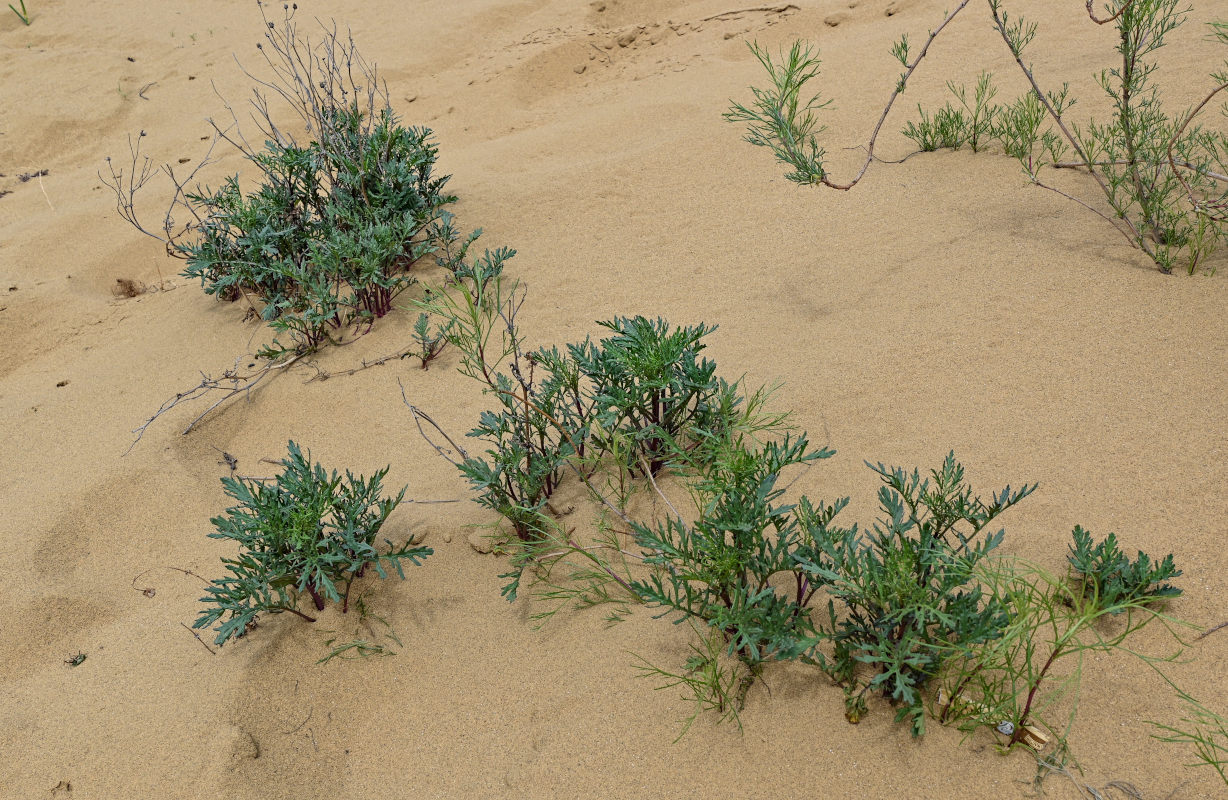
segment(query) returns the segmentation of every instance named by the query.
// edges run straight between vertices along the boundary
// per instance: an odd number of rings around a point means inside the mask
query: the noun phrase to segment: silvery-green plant
[[[260,614],[288,612],[313,623],[316,619],[299,609],[301,597],[308,596],[316,610],[323,610],[327,601],[340,602],[346,612],[351,584],[372,567],[381,578],[387,577],[389,567],[404,580],[404,561],[417,565],[433,552],[431,548],[407,543],[398,546],[385,539],[386,550],[377,549],[377,538],[390,513],[404,498],[405,488],[393,497],[382,496],[382,482],[389,468],[379,470],[369,478],[327,471],[291,440],[282,472],[269,481],[234,476],[221,479],[227,495],[238,503],[211,521],[217,530],[208,536],[239,544],[237,556],[222,559],[230,574],[211,582],[202,600],[207,606],[192,627],[205,629],[217,623],[217,645],[244,635]]]

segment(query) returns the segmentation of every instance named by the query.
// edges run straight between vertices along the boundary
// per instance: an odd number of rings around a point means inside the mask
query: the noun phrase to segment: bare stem
[[[891,94],[866,146],[866,158],[856,176],[845,185],[831,181],[825,176],[820,180],[823,184],[833,189],[848,190],[857,184],[866,173],[874,158],[874,150],[878,136],[895,101],[904,90],[909,79],[927,54],[931,44],[952,20],[957,15],[967,6],[970,0],[962,0],[929,35],[925,43],[914,60],[906,65],[906,71],[901,77],[896,88]]]

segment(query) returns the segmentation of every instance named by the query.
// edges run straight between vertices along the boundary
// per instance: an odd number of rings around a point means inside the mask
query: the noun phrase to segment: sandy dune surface
[[[71,3],[30,0],[31,26],[0,14],[0,447],[0,795],[5,798],[746,797],[1002,798],[1028,796],[1037,765],[1025,751],[1001,755],[987,731],[967,738],[936,725],[915,741],[881,701],[856,727],[843,720],[840,690],[810,668],[771,666],[743,712],[744,733],[702,717],[683,740],[672,744],[690,704],[637,675],[634,656],[672,667],[686,659],[688,634],[642,608],[612,627],[599,611],[568,613],[535,631],[533,602],[499,597],[504,560],[470,547],[471,526],[492,521],[416,431],[396,385],[451,432],[466,432],[488,402],[446,355],[427,372],[402,362],[317,381],[406,345],[413,314],[400,310],[350,346],[326,351],[215,413],[188,437],[179,433],[201,409],[180,408],[154,423],[130,453],[131,431],[167,398],[230,366],[268,334],[238,306],[208,299],[161,247],[123,223],[97,173],[140,130],[156,163],[200,159],[212,117],[245,103],[252,86],[233,58],[258,71],[259,11],[249,1]],[[1175,553],[1184,592],[1169,611],[1203,629],[1226,619],[1228,261],[1217,255],[1217,275],[1163,276],[1093,214],[1027,183],[1015,163],[997,154],[937,153],[879,165],[850,193],[797,188],[720,113],[763,77],[745,42],[778,46],[803,36],[821,47],[833,170],[850,174],[899,69],[887,50],[902,32],[918,41],[944,14],[939,0],[799,0],[740,10],[738,0],[372,0],[362,3],[302,4],[299,15],[337,19],[380,70],[406,123],[433,127],[462,226],[484,228],[483,243],[519,251],[507,269],[529,286],[522,322],[535,345],[573,341],[599,332],[594,321],[632,313],[720,325],[709,350],[727,376],[785,383],[776,401],[838,455],[806,473],[795,490],[824,498],[853,495],[849,519],[871,520],[876,479],[863,460],[933,468],[953,448],[980,490],[1035,480],[1041,489],[1006,516],[1006,550],[1059,571],[1075,523],[1153,553]],[[225,451],[246,475],[268,472],[291,438],[327,465],[368,473],[389,463],[389,482],[423,503],[402,504],[385,529],[394,538],[420,534],[436,554],[405,581],[366,582],[367,603],[393,626],[404,647],[393,657],[315,663],[355,622],[331,608],[314,627],[283,614],[214,653],[190,633],[205,579],[219,576],[227,545],[205,537],[224,506]],[[1116,653],[1089,657],[1071,746],[1089,786],[1128,781],[1147,799],[1224,797],[1210,770],[1185,768],[1189,752],[1151,740],[1146,720],[1176,722],[1180,702],[1144,663]],[[939,42],[885,128],[879,154],[897,160],[913,149],[898,131],[918,103],[942,102],[945,82],[995,70],[1005,99],[1024,87],[976,2]],[[1048,81],[1069,80],[1088,114],[1106,107],[1091,76],[1112,57],[1112,32],[1090,27],[1080,1],[1034,0],[1026,10],[1042,25],[1031,57]],[[1217,4],[1203,0],[1162,60],[1169,100],[1192,102],[1221,58],[1199,30]],[[1194,642],[1168,674],[1212,708],[1228,711],[1228,630]],[[139,200],[155,220],[170,191],[156,183]],[[1051,797],[1082,797],[1070,780],[1051,776],[1044,788]],[[1161,653],[1171,640],[1148,629],[1138,647]],[[225,154],[211,176],[243,170],[241,157]],[[150,290],[122,297],[117,280]]]

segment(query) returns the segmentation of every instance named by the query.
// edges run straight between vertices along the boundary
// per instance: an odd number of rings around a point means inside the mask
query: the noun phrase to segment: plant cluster
[[[1062,602],[1073,590],[1000,577],[1007,561],[993,557],[1005,534],[989,525],[1037,487],[1004,488],[984,500],[974,494],[952,452],[926,479],[917,471],[869,464],[884,482],[877,497],[883,514],[868,530],[836,523],[849,498],[830,503],[786,499],[785,472],[835,455],[790,429],[787,415],[765,411],[770,389],[751,393],[718,377],[716,363],[700,356],[710,326],[674,327],[660,319],[620,318],[600,323],[611,335],[560,347],[529,350],[516,320],[526,292],[502,273],[504,259],[487,251],[480,259],[453,262],[454,280],[421,303],[426,312],[444,317],[447,340],[459,351],[461,372],[479,381],[496,403],[469,435],[484,442],[484,455],[471,455],[452,441],[453,462],[474,489],[477,501],[511,523],[508,600],[514,600],[526,573],[542,599],[558,607],[641,602],[693,627],[701,640],[681,673],[644,663],[640,669],[692,692],[698,708],[716,710],[721,719],[737,719],[748,692],[768,662],[792,659],[817,666],[845,689],[846,716],[855,723],[866,711],[871,693],[887,698],[921,735],[936,678],[954,684],[959,698],[979,693],[980,702],[942,703],[943,722],[972,719],[966,708],[986,706],[991,676],[1012,700],[1028,695],[1009,715],[1000,697],[977,720],[1000,716],[1022,733],[1008,742],[1038,745],[1026,736],[1043,707],[1034,701],[1057,660],[1092,649],[1112,649],[1153,617],[1136,614],[1122,633],[1101,637],[1092,624],[1105,615],[1140,608],[1177,590],[1153,584],[1175,575],[1170,556],[1154,569],[1146,558],[1121,566],[1112,546],[1091,549],[1076,529],[1074,552],[1091,554],[1076,564],[1084,581],[1101,581],[1105,589],[1093,593],[1104,603]],[[604,511],[592,542],[579,542],[550,502],[569,474],[580,481]],[[648,486],[670,511],[665,517],[632,518],[627,499],[636,486]],[[691,502],[684,514],[659,487],[659,477],[685,489]],[[1055,631],[1047,660],[1040,648],[1045,630]],[[419,425],[430,418],[411,406]]]
[[[1035,485],[995,492],[988,502],[974,496],[964,480],[964,470],[951,453],[929,477],[880,464],[872,467],[883,481],[878,497],[883,516],[869,531],[832,528],[829,513],[815,516],[813,545],[798,557],[811,580],[828,588],[827,633],[834,649],[830,659],[816,652],[819,665],[846,687],[846,717],[855,722],[866,710],[866,694],[876,690],[899,706],[897,720],[910,719],[915,735],[924,732],[923,688],[948,658],[999,637],[1010,616],[1007,607],[986,593],[975,577],[977,566],[1001,544],[1005,531],[982,535],[993,520],[1035,490]]]
[[[1095,544],[1090,533],[1077,525],[1073,531],[1073,540],[1068,557],[1070,567],[1084,594],[1096,605],[1106,608],[1137,602],[1147,602],[1178,596],[1182,591],[1165,581],[1183,574],[1181,570],[1175,568],[1171,552],[1158,562],[1153,562],[1149,555],[1140,550],[1135,560],[1131,561],[1119,548],[1116,536],[1113,532],[1102,542]]]
[[[259,354],[267,358],[314,351],[346,329],[357,330],[392,311],[394,299],[417,280],[410,269],[434,251],[443,207],[457,199],[443,191],[449,177],[434,175],[437,152],[429,129],[401,126],[375,68],[360,57],[353,42],[326,27],[324,40],[314,46],[298,32],[293,9],[289,5],[280,27],[265,17],[264,42],[258,45],[274,77],[266,82],[246,73],[259,84],[253,104],[264,146],[257,150],[238,129],[237,121],[226,127],[210,119],[217,137],[237,149],[258,173],[254,189],[245,193],[234,175],[215,189],[191,183],[208,158],[182,181],[166,166],[176,190],[161,233],[151,233],[138,222],[132,197],[154,174],[147,156],[141,163],[137,136],[127,177],[112,167],[107,181],[117,196],[119,213],[138,229],[165,242],[169,254],[186,261],[184,276],[200,280],[207,293],[230,301],[243,297],[286,343],[279,340]],[[266,93],[283,97],[306,125],[310,140],[302,143],[274,123]],[[171,212],[179,212],[190,220],[177,228]]]
[[[692,451],[726,423],[718,417],[742,404],[736,387],[716,378],[714,362],[698,357],[705,345],[700,341],[715,329],[704,326],[674,328],[662,319],[623,318],[597,323],[613,333],[597,343],[589,339],[563,347],[529,349],[515,319],[524,301],[524,289],[503,275],[503,264],[515,251],[502,249],[467,262],[462,257],[453,262],[454,283],[419,304],[428,312],[447,319],[442,336],[460,352],[460,372],[479,381],[498,406],[483,413],[469,436],[486,444],[484,456],[465,456],[457,464],[476,493],[480,504],[507,518],[519,540],[530,542],[548,536],[548,503],[570,468],[589,482],[607,466],[615,469],[623,486],[628,474],[656,474],[674,456]]]
[[[850,499],[826,503],[790,497],[786,473],[834,456],[766,407],[773,391],[724,380],[703,352],[714,325],[674,326],[661,318],[619,317],[598,323],[608,334],[559,347],[530,348],[516,321],[526,290],[503,274],[510,248],[469,255],[481,230],[462,236],[449,212],[428,130],[400,127],[374,72],[333,29],[316,49],[298,37],[287,5],[282,29],[267,20],[265,55],[278,79],[259,85],[291,102],[313,137],[302,146],[275,125],[259,90],[254,101],[266,146],[257,152],[231,127],[214,130],[257,165],[263,183],[245,196],[235,176],[214,191],[175,180],[175,202],[193,217],[181,231],[166,216],[163,241],[210,294],[261,302],[260,315],[292,340],[263,351],[271,366],[249,376],[227,371],[231,396],[329,341],[337,329],[372,324],[414,280],[408,270],[428,255],[450,276],[444,285],[425,293],[409,349],[373,363],[414,355],[424,370],[450,343],[459,353],[459,371],[477,381],[494,402],[469,433],[485,450],[472,456],[413,405],[414,417],[446,438],[451,450],[430,442],[461,471],[480,503],[510,523],[511,568],[503,594],[514,601],[524,576],[554,609],[615,603],[614,621],[635,601],[689,624],[700,640],[679,673],[645,663],[640,669],[690,691],[699,708],[736,722],[748,692],[770,661],[797,661],[817,667],[844,688],[846,718],[857,723],[874,693],[887,699],[918,736],[928,715],[968,730],[991,725],[1010,745],[1044,746],[1049,716],[1069,697],[1073,722],[1083,654],[1117,649],[1154,619],[1173,624],[1148,606],[1179,594],[1173,557],[1127,559],[1113,534],[1099,544],[1076,526],[1067,581],[996,552],[1006,536],[990,524],[1036,489],[1035,484],[976,497],[953,453],[929,474],[866,462],[880,478],[880,518],[865,529],[836,522]],[[1042,92],[1020,58],[1036,26],[1008,17],[997,0],[989,0],[994,23],[1034,89],[1011,105],[997,106],[991,76],[982,73],[973,92],[948,83],[956,100],[904,130],[923,149],[999,146],[1023,162],[1032,180],[1071,149],[1104,189],[1107,201],[1136,244],[1166,270],[1183,247],[1195,264],[1220,234],[1228,195],[1213,189],[1228,142],[1189,124],[1221,87],[1185,116],[1165,117],[1149,80],[1155,65],[1145,60],[1184,16],[1173,0],[1117,0],[1116,21],[1124,66],[1102,74],[1102,85],[1118,102],[1111,124],[1066,127],[1067,91]],[[292,442],[275,478],[224,477],[224,492],[238,503],[213,520],[215,538],[238,542],[239,554],[222,560],[230,574],[209,583],[195,628],[217,627],[217,645],[246,634],[259,614],[289,612],[314,623],[298,606],[305,595],[318,611],[335,601],[347,612],[352,584],[372,567],[382,579],[433,554],[430,548],[375,539],[405,493],[383,495],[387,467],[368,478],[326,471]],[[934,40],[970,0],[962,0],[913,57],[905,37],[892,51],[905,68],[871,138],[867,160],[853,182],[837,185],[826,173],[817,114],[828,102],[801,94],[819,68],[812,51],[798,43],[778,62],[752,44],[774,85],[728,115],[749,125],[748,141],[772,148],[795,181],[848,189],[863,177],[887,114]],[[1182,693],[1192,710],[1180,727],[1159,725],[1158,739],[1193,744],[1200,760],[1224,774],[1225,720]],[[349,637],[329,630],[327,660],[392,654],[402,644],[386,620],[369,613],[359,596],[359,626]],[[551,501],[574,477],[602,510],[588,539],[580,541]],[[139,165],[138,140],[129,177],[110,173],[121,214],[140,229],[131,198],[152,173]],[[630,496],[652,489],[652,515],[631,517]],[[658,482],[689,497],[682,512]],[[199,392],[220,388],[207,375]]]
[[[1140,657],[1152,665],[1177,658],[1179,651],[1160,658],[1140,655],[1126,644],[1139,630],[1159,620],[1180,643],[1173,621],[1148,607],[1159,598],[1147,595],[1107,597],[1090,595],[1038,567],[1015,560],[995,560],[978,569],[978,577],[992,598],[1007,611],[1008,618],[997,636],[958,653],[944,663],[940,679],[943,688],[936,703],[935,714],[939,720],[969,731],[984,724],[1004,735],[1007,746],[1023,744],[1039,749],[1053,736],[1063,743],[1076,716],[1084,655],[1117,650]],[[1064,730],[1050,722],[1050,716],[1060,712],[1063,702],[1068,711]],[[1069,664],[1068,671],[1063,675],[1058,668]],[[1112,620],[1122,614],[1124,621]]]
[[[211,521],[217,530],[209,537],[237,542],[241,550],[236,558],[222,558],[230,574],[211,583],[202,601],[208,606],[192,626],[203,629],[218,622],[216,644],[244,635],[259,614],[289,612],[314,623],[315,619],[297,608],[301,595],[310,596],[316,610],[324,610],[326,601],[341,602],[346,612],[351,584],[371,567],[384,579],[389,566],[404,580],[403,561],[417,565],[434,552],[428,547],[387,543],[387,552],[378,551],[375,540],[388,516],[404,497],[404,488],[395,497],[382,497],[382,482],[389,468],[379,470],[369,478],[326,471],[291,440],[283,471],[270,481],[237,477],[222,478],[225,493],[238,503]]]
[[[1191,109],[1174,114],[1164,111],[1154,79],[1158,67],[1155,57],[1172,31],[1182,24],[1190,9],[1177,0],[1111,0],[1102,18],[1087,4],[1091,23],[1116,27],[1118,65],[1099,72],[1097,80],[1112,102],[1111,117],[1078,125],[1067,113],[1076,102],[1067,86],[1043,88],[1023,55],[1037,34],[1037,24],[1005,10],[1002,0],[987,0],[991,21],[1030,86],[1026,93],[1008,105],[995,104],[992,77],[982,71],[970,101],[966,87],[947,84],[960,107],[947,103],[932,114],[918,107],[920,121],[906,123],[903,133],[925,151],[970,145],[975,153],[992,140],[1008,155],[1019,160],[1032,183],[1064,195],[1102,217],[1166,273],[1183,264],[1192,274],[1228,233],[1228,135],[1194,122],[1228,86],[1228,66],[1211,73],[1212,87]],[[831,101],[802,97],[803,86],[819,74],[819,61],[813,49],[798,42],[777,60],[753,43],[750,48],[770,76],[770,88],[751,88],[755,100],[749,105],[734,103],[725,118],[748,125],[747,142],[768,148],[791,170],[786,177],[795,182],[847,190],[859,182],[872,162],[877,138],[891,109],[937,37],[971,0],[963,0],[938,24],[915,55],[905,35],[891,50],[904,68],[870,137],[866,157],[858,173],[845,184],[832,179],[824,166],[825,152],[816,139],[823,129],[814,115]],[[1046,184],[1045,167],[1082,169],[1095,183],[1103,200],[1102,207]],[[1211,37],[1228,46],[1228,22],[1212,22]]]

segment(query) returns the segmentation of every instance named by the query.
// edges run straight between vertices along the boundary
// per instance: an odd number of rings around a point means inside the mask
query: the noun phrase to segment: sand
[[[811,669],[773,666],[748,700],[742,733],[704,718],[673,744],[690,705],[635,673],[635,655],[668,667],[686,659],[688,634],[642,608],[610,627],[600,611],[565,614],[536,631],[529,599],[510,605],[498,595],[505,559],[474,552],[468,526],[492,521],[416,431],[396,385],[451,432],[466,432],[487,402],[445,354],[428,372],[402,362],[314,382],[406,345],[412,314],[399,311],[351,346],[324,352],[179,435],[198,410],[180,408],[158,420],[126,456],[135,428],[167,398],[226,368],[266,335],[240,308],[208,299],[153,242],[121,221],[96,173],[140,130],[156,163],[202,157],[209,117],[245,100],[251,85],[231,56],[258,67],[259,14],[250,2],[73,4],[30,0],[31,26],[0,16],[0,241],[0,411],[1,415],[0,795],[6,798],[615,797],[1023,797],[1037,769],[1027,752],[998,753],[988,732],[968,738],[937,725],[914,741],[882,702],[856,727],[843,720],[840,690]],[[1216,257],[1217,275],[1163,276],[1101,220],[1054,194],[1028,187],[1016,164],[996,154],[944,153],[877,165],[851,193],[797,188],[720,113],[763,77],[744,42],[778,46],[803,36],[821,46],[833,170],[850,175],[898,69],[887,48],[904,31],[917,43],[947,7],[937,0],[803,0],[717,17],[740,5],[729,0],[424,0],[303,6],[300,15],[335,16],[379,67],[406,122],[434,128],[462,226],[484,228],[483,244],[518,249],[508,270],[530,287],[522,321],[534,344],[564,343],[598,331],[595,320],[636,313],[719,325],[709,351],[727,376],[785,383],[777,402],[839,455],[806,473],[796,490],[827,499],[852,494],[849,519],[871,520],[876,481],[862,460],[933,467],[953,448],[980,490],[1035,480],[1040,490],[1004,517],[1008,551],[1060,571],[1073,525],[1119,534],[1127,548],[1175,554],[1184,594],[1169,611],[1203,629],[1227,619],[1225,571],[1228,259]],[[394,538],[420,534],[436,554],[405,581],[366,582],[367,601],[404,642],[397,656],[319,663],[327,639],[356,625],[332,609],[314,627],[287,615],[266,618],[253,634],[212,653],[187,628],[199,612],[203,578],[219,577],[226,545],[205,536],[224,507],[225,451],[245,474],[266,474],[294,438],[325,464],[366,473],[390,464],[389,482],[420,502],[399,507],[385,531]],[[1068,739],[1089,786],[1128,781],[1147,799],[1224,797],[1224,785],[1183,750],[1151,740],[1146,720],[1177,721],[1181,704],[1147,666],[1120,653],[1088,658],[1079,717]],[[945,78],[970,82],[982,67],[999,73],[1003,99],[1024,87],[976,3],[936,46],[880,138],[881,157],[898,160],[913,149],[897,132],[917,102],[941,102]],[[1110,62],[1112,35],[1087,23],[1080,3],[1037,0],[1028,10],[1042,26],[1031,56],[1044,81],[1070,80],[1086,114],[1105,107],[1091,76]],[[1228,630],[1193,643],[1168,674],[1211,707],[1228,712]],[[1164,76],[1204,76],[1222,59],[1199,30],[1215,5],[1204,0],[1164,55]],[[1192,102],[1207,80],[1166,83],[1173,104]],[[155,220],[169,190],[152,184],[140,207]],[[1048,796],[1080,797],[1072,781],[1051,777]],[[1139,648],[1161,653],[1169,640],[1149,630]],[[229,153],[213,175],[241,170],[243,160]],[[122,297],[117,280],[150,290]]]

